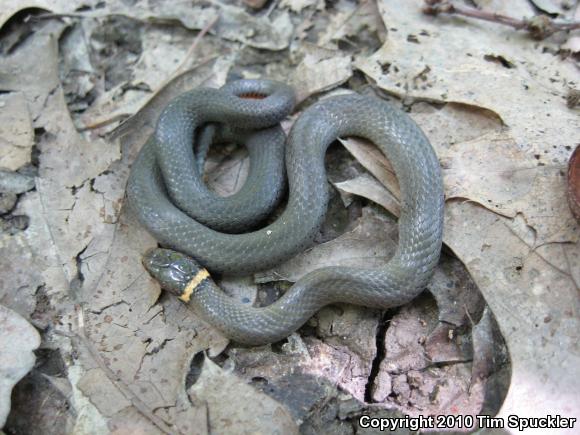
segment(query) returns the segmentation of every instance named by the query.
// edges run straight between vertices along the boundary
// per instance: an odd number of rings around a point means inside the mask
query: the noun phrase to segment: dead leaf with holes
[[[167,373],[186,373],[189,353],[207,349],[212,354],[219,353],[228,341],[202,324],[197,324],[186,308],[173,300],[167,310],[157,303],[159,289],[143,270],[139,259],[142,252],[156,243],[125,212],[122,205],[129,163],[150,131],[139,130],[123,142],[124,154],[119,154],[119,144],[105,142],[101,140],[87,141],[74,129],[58,79],[56,42],[62,26],[46,26],[28,40],[5,64],[12,68],[23,68],[27,61],[42,59],[43,70],[22,69],[21,74],[0,83],[1,88],[21,92],[25,97],[36,127],[44,133],[37,139],[40,150],[40,173],[36,181],[37,190],[26,195],[18,205],[18,211],[31,216],[30,228],[11,239],[9,243],[27,243],[34,260],[28,273],[38,277],[31,287],[42,286],[60,313],[62,335],[55,339],[62,350],[70,349],[69,335],[86,337],[76,350],[84,355],[83,363],[73,361],[68,370],[77,374],[73,386],[84,408],[76,409],[93,417],[77,420],[76,431],[86,424],[100,427],[103,417],[113,425],[124,417],[124,427],[146,426],[148,431],[160,430],[169,431],[169,421],[179,426],[194,414],[203,424],[205,411],[200,414],[185,400],[177,403],[175,399],[184,388],[184,379]],[[43,81],[27,78],[26,74],[43,74]],[[112,409],[110,397],[122,397]],[[81,303],[84,307],[80,314],[73,306]],[[83,394],[91,400],[82,402]]]
[[[283,346],[260,349],[226,348],[229,341],[194,316],[185,306],[163,295],[138,262],[141,254],[156,243],[123,208],[124,188],[131,163],[153,126],[158,113],[171,97],[202,83],[222,84],[233,65],[248,75],[291,74],[280,59],[293,58],[282,51],[269,58],[263,52],[289,48],[295,14],[277,5],[254,15],[235,5],[134,2],[109,2],[94,8],[84,2],[7,2],[0,16],[0,24],[25,6],[72,14],[63,21],[82,20],[65,37],[53,22],[14,42],[0,74],[1,100],[11,110],[0,112],[6,125],[0,129],[2,157],[13,170],[28,162],[33,141],[38,145],[40,173],[33,191],[23,194],[16,211],[31,217],[28,229],[2,241],[5,257],[21,256],[21,269],[2,267],[13,279],[2,287],[21,286],[20,298],[2,298],[41,327],[54,326],[51,344],[67,356],[67,373],[76,417],[74,432],[191,433],[193,423],[199,433],[226,431],[229,418],[255,430],[255,414],[240,415],[235,400],[224,400],[224,384],[271,422],[270,430],[296,431],[295,422],[339,402],[328,427],[341,426],[349,414],[343,392],[362,401],[370,396],[383,404],[388,396],[451,413],[455,403],[475,413],[480,403],[466,401],[470,376],[485,377],[490,370],[484,365],[471,373],[464,364],[465,349],[455,346],[455,329],[467,325],[473,312],[459,310],[453,301],[472,307],[480,302],[446,291],[447,285],[464,288],[445,267],[438,269],[432,288],[439,291],[440,316],[426,316],[435,332],[424,338],[426,326],[416,319],[426,311],[407,309],[387,331],[403,340],[426,340],[414,349],[436,362],[452,362],[456,377],[437,395],[435,378],[419,373],[424,366],[407,365],[405,374],[378,368],[405,359],[397,352],[390,361],[380,354],[385,348],[382,313],[354,307],[328,307],[310,320],[303,331],[306,339],[295,333]],[[331,9],[312,1],[293,6],[306,16],[291,49],[298,67],[293,73],[304,99],[348,82],[359,86],[365,77],[384,92],[398,96],[433,143],[442,162],[447,198],[445,242],[463,261],[492,308],[509,345],[514,367],[512,386],[501,414],[542,414],[547,402],[564,415],[578,413],[578,297],[578,231],[565,206],[565,179],[560,175],[579,125],[575,113],[564,106],[567,89],[575,84],[574,68],[512,30],[470,20],[420,15],[421,1],[364,3],[359,7],[339,2]],[[295,280],[305,272],[337,260],[349,265],[385,262],[395,245],[381,217],[363,215],[357,227],[337,240],[323,244],[258,278],[263,281]],[[123,72],[128,75],[109,89],[94,78],[88,44],[82,36],[95,30],[87,17],[109,20],[123,17],[141,32],[142,54]],[[351,139],[344,144],[371,174],[334,182],[346,203],[357,205],[353,195],[361,195],[388,208],[394,216],[398,213],[396,177],[374,149]],[[242,150],[227,158],[215,153],[208,163],[210,185],[223,194],[231,193],[241,185],[249,165]],[[229,356],[222,370],[208,360],[193,387],[186,377],[193,365],[192,355]],[[221,282],[236,299],[248,304],[258,299],[253,283],[227,280]],[[387,28],[385,45],[370,57],[350,43],[361,33],[371,32],[382,43]],[[219,14],[221,18],[191,58],[189,50],[195,37],[189,30],[205,29]],[[58,320],[39,318],[34,296],[48,296]],[[526,17],[532,7],[521,2],[484,2],[488,8],[503,7]],[[61,68],[81,74],[59,82],[57,42],[69,53],[60,57]],[[131,115],[113,134],[120,142],[106,142],[96,137]],[[83,97],[95,92],[96,101],[64,102],[67,91]],[[426,399],[432,393],[445,404],[437,408]],[[313,49],[306,36],[314,36],[321,48]],[[402,336],[412,322],[417,335]],[[228,372],[228,361],[236,364],[236,376]],[[262,390],[251,389],[237,375]],[[419,395],[410,390],[424,385]],[[244,57],[253,53],[260,62]]]
[[[102,4],[96,8],[87,8],[86,2],[82,0],[67,1],[63,0],[31,0],[24,3],[17,1],[10,0],[5,2],[0,18],[0,28],[12,16],[25,9],[38,8],[58,14],[86,17],[104,18],[112,15],[128,17],[139,21],[159,23],[176,22],[181,24],[185,28],[191,30],[201,30],[219,16],[221,20],[212,32],[225,39],[237,42],[260,49],[275,50],[282,50],[289,46],[293,28],[287,11],[277,11],[275,16],[256,16],[247,12],[241,7],[218,2],[210,2],[211,6],[196,4],[191,5],[183,2],[171,3],[152,3],[145,1],[137,1],[130,4],[123,2],[110,2]]]
[[[413,104],[411,113],[430,138],[441,160],[447,199],[444,241],[464,263],[493,311],[506,338],[513,365],[512,384],[500,415],[545,415],[545,402],[565,416],[578,415],[578,390],[580,302],[578,298],[578,230],[566,202],[565,165],[579,127],[578,117],[565,104],[566,87],[575,77],[572,64],[557,61],[523,36],[493,24],[469,21],[460,25],[454,19],[437,21],[420,13],[420,1],[404,3],[384,2],[379,5],[391,31],[388,43],[371,57],[358,59],[357,66],[387,92],[398,95],[410,102],[416,99],[444,103],[443,109],[426,112],[421,104]],[[468,37],[477,27],[481,40]]]

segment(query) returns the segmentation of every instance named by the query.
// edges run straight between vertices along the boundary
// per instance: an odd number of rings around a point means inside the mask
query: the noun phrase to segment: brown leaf
[[[0,167],[12,170],[15,170],[30,162],[31,158],[31,149],[34,143],[34,134],[32,124],[24,96],[22,93],[8,93],[0,96]]]
[[[266,395],[257,392],[250,386],[236,376],[223,370],[206,357],[199,380],[189,389],[190,398],[194,404],[205,403],[211,411],[209,422],[209,432],[224,434],[248,434],[260,432],[271,433],[298,434],[298,429],[288,411]]]
[[[297,92],[297,102],[299,103],[311,96],[317,93],[330,90],[344,83],[352,76],[351,59],[351,55],[340,55],[334,51],[315,50],[308,52],[300,64],[297,66],[292,75],[292,82]]]
[[[396,199],[400,198],[400,189],[396,175],[389,161],[374,144],[366,140],[360,139],[349,138],[339,140],[347,150],[385,187],[387,188]]]
[[[36,358],[33,352],[40,346],[40,337],[37,331],[23,318],[15,312],[0,304],[0,419],[0,428],[3,427],[10,410],[10,396],[13,386],[27,373],[32,369]]]
[[[255,274],[256,282],[268,282],[281,280],[296,281],[307,273],[325,266],[341,266],[377,268],[382,267],[394,253],[396,246],[396,227],[388,224],[386,219],[372,211],[366,210],[360,219],[357,228],[333,240],[316,246],[307,251],[268,271]]]
[[[398,200],[380,183],[373,177],[364,174],[355,178],[341,182],[333,183],[341,194],[346,206],[350,205],[350,196],[355,195],[360,196],[368,199],[380,205],[394,216],[400,216],[400,206]]]

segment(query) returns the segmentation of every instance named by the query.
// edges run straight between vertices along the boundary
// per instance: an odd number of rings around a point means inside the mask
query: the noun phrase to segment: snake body
[[[229,337],[241,343],[262,344],[280,340],[298,328],[324,305],[342,302],[378,308],[387,308],[404,304],[418,295],[428,283],[440,255],[443,223],[443,186],[438,160],[428,140],[417,125],[403,112],[380,99],[353,94],[331,97],[314,104],[303,112],[292,127],[286,146],[286,166],[288,181],[288,202],[282,214],[272,223],[258,230],[240,234],[232,234],[210,228],[205,216],[199,217],[196,210],[185,203],[189,194],[182,191],[180,180],[189,179],[192,186],[200,179],[190,138],[206,123],[224,123],[233,131],[245,131],[249,141],[262,145],[278,136],[277,123],[292,109],[293,101],[286,86],[267,81],[242,81],[227,90],[197,89],[181,95],[171,102],[160,116],[155,133],[142,149],[133,166],[127,188],[127,198],[139,221],[162,245],[172,249],[157,249],[146,254],[143,264],[164,288],[177,294],[192,305],[195,311]],[[296,282],[277,302],[265,307],[250,307],[234,301],[215,284],[204,268],[213,273],[246,274],[272,267],[310,246],[324,219],[328,203],[324,156],[329,145],[339,137],[363,137],[373,142],[388,157],[398,177],[401,189],[401,214],[399,220],[399,243],[394,255],[383,269],[366,269],[347,267],[325,267],[309,273]],[[266,164],[250,151],[250,157],[256,159],[255,174],[251,171],[243,190],[261,192],[265,187],[257,185]],[[206,194],[202,208],[221,199]],[[276,194],[264,203],[270,207],[279,198]],[[267,146],[262,146],[260,153],[272,152]],[[225,213],[216,220],[227,221],[229,216]],[[246,97],[255,94],[265,97],[260,99]],[[254,213],[262,217],[263,211]]]

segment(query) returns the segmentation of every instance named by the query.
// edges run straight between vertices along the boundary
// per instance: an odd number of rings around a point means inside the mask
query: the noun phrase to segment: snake
[[[345,303],[385,310],[408,303],[425,289],[439,260],[442,245],[444,198],[441,169],[433,147],[418,125],[403,111],[379,97],[350,93],[326,97],[303,110],[294,123],[286,140],[280,129],[280,122],[292,112],[295,103],[294,90],[285,84],[265,79],[235,81],[223,88],[195,88],[176,97],[162,110],[153,133],[141,149],[131,168],[126,190],[128,205],[141,224],[160,244],[143,255],[143,265],[165,290],[176,295],[198,315],[233,341],[246,345],[260,345],[280,341],[295,331],[325,305]],[[329,197],[324,158],[330,144],[344,137],[359,137],[374,143],[391,163],[400,185],[399,239],[394,255],[382,268],[333,266],[319,268],[298,279],[279,299],[267,306],[253,306],[239,302],[227,294],[217,285],[212,276],[249,274],[274,267],[312,246],[326,215]],[[220,197],[204,186],[202,170],[193,142],[204,139],[207,127],[224,132],[217,134],[223,142],[234,141],[246,145],[250,158],[250,171],[238,199]],[[272,221],[265,210],[275,206],[287,190],[287,200],[282,212]],[[277,178],[285,168],[285,182]],[[233,217],[235,225],[223,225]]]

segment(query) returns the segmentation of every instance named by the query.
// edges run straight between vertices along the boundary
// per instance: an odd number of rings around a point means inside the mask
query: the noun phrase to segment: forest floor
[[[372,434],[378,429],[360,427],[359,417],[515,415],[579,417],[580,413],[580,231],[566,198],[567,161],[580,140],[578,100],[580,33],[557,31],[553,23],[580,19],[580,7],[571,0],[479,0],[450,2],[315,0],[153,2],[142,0],[0,0],[0,425],[7,434],[182,434],[295,433]],[[157,244],[125,207],[124,190],[132,161],[154,128],[159,113],[172,97],[198,86],[218,87],[236,77],[276,79],[293,85],[299,95],[295,114],[282,125],[287,131],[300,112],[322,96],[353,91],[382,98],[405,110],[429,137],[442,165],[446,200],[443,255],[429,288],[413,302],[387,312],[345,305],[327,306],[290,338],[269,346],[245,347],[234,344],[159,287],[141,266],[141,254]],[[398,185],[388,161],[370,143],[346,137],[331,146],[326,159],[331,200],[326,221],[313,248],[274,268],[249,277],[216,279],[230,295],[244,304],[265,305],[278,298],[295,281],[311,270],[330,265],[380,267],[387,263],[397,244]],[[229,195],[242,186],[250,164],[245,148],[234,145],[212,149],[205,170],[206,181],[218,194]]]

